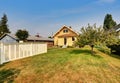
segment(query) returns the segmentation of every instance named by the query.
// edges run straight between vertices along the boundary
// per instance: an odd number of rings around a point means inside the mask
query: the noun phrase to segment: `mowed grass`
[[[38,55],[23,59],[14,61],[4,64],[0,66],[0,83],[3,82],[7,82],[12,83],[10,82],[19,83],[120,83],[120,58],[119,56],[115,57],[105,54],[95,49],[95,55],[91,55],[91,52],[89,47],[84,47],[86,48],[64,48],[66,49],[58,48],[52,48],[48,50],[48,53]]]

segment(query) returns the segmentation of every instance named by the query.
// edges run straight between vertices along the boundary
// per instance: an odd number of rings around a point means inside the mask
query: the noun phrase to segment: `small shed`
[[[0,37],[0,42],[7,43],[18,43],[19,41],[19,39],[13,34],[6,33]]]

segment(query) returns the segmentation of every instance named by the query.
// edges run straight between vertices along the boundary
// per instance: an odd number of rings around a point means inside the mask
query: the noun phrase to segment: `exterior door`
[[[67,42],[67,38],[65,37],[64,37],[64,44],[65,46]]]

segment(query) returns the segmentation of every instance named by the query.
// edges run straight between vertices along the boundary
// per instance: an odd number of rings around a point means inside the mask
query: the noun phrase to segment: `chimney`
[[[38,32],[36,36],[35,34],[35,37],[41,37]]]
[[[70,25],[69,28],[72,28]]]

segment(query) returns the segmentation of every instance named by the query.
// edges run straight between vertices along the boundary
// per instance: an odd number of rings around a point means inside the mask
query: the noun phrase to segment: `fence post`
[[[16,45],[18,44],[14,44],[14,59],[18,58],[17,57],[16,50],[17,52],[16,48]]]
[[[8,44],[8,52],[9,62],[11,59],[11,46],[12,45]]]
[[[4,44],[2,42],[0,45],[0,57],[1,61],[0,59],[0,64],[3,64],[5,61],[4,48]]]

